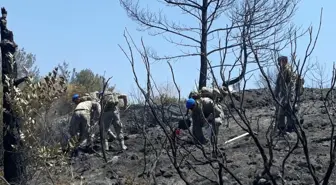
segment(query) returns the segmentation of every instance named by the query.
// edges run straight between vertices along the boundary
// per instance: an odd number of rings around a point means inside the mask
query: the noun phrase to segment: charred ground
[[[141,120],[134,117],[142,118],[144,110],[143,106],[135,105],[122,114],[125,127],[127,151],[122,153],[113,150],[107,152],[109,163],[105,163],[101,156],[100,149],[97,153],[83,154],[70,160],[70,165],[66,163],[61,164],[60,159],[53,159],[48,162],[50,171],[42,171],[35,175],[30,184],[52,184],[51,177],[55,184],[67,184],[84,182],[82,184],[150,184],[146,173],[153,174],[158,184],[185,184],[177,173],[167,155],[167,150],[160,150],[161,144],[165,139],[159,126],[155,125],[155,121],[150,122],[146,131],[146,150],[144,136],[139,127]],[[326,172],[329,161],[329,151],[330,141],[321,141],[321,138],[327,138],[331,132],[331,126],[323,106],[323,97],[328,90],[310,89],[305,89],[301,105],[301,113],[304,119],[303,126],[306,132],[310,149],[310,159],[317,177],[321,178]],[[240,179],[242,184],[252,184],[255,178],[264,167],[260,153],[253,140],[249,137],[236,141],[229,145],[224,145],[224,141],[244,133],[232,118],[228,118],[226,124],[220,127],[219,148],[225,155],[225,165],[230,170]],[[274,111],[274,103],[266,90],[245,90],[244,99],[244,106],[253,128],[258,133],[258,137],[266,152],[268,152],[265,137],[267,129],[273,117]],[[186,141],[182,146],[187,148],[196,156],[185,158],[180,167],[181,171],[191,184],[203,185],[214,184],[218,177],[209,164],[201,164],[205,160],[202,152]],[[284,177],[285,184],[312,184],[313,181],[309,173],[302,147],[298,147],[286,161]],[[279,180],[281,176],[281,164],[290,147],[296,143],[296,137],[294,132],[283,138],[279,136],[272,152],[274,157],[271,173]],[[224,172],[224,184],[238,184],[228,173]],[[329,184],[336,183],[335,173],[333,173]],[[144,171],[144,150],[146,154],[147,167]],[[233,103],[238,104],[241,95],[237,95]],[[206,151],[211,152],[211,148],[208,144]],[[118,148],[115,141],[113,147]],[[152,165],[155,160],[157,165]],[[161,157],[156,158],[157,154]]]

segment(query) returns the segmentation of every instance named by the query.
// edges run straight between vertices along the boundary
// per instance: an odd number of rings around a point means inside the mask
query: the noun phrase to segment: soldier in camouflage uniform
[[[224,119],[224,113],[221,106],[208,97],[202,97],[197,99],[191,98],[189,98],[186,103],[186,107],[188,110],[192,110],[192,114],[191,115],[193,123],[192,130],[192,132],[195,138],[195,143],[196,143],[200,142],[202,144],[208,143],[207,142],[204,136],[202,128],[207,123],[211,124],[212,130],[211,138],[211,142],[212,144],[217,143],[217,138],[219,130],[219,126],[223,123]]]
[[[113,140],[118,139],[120,146],[122,150],[126,150],[128,148],[127,147],[124,142],[123,125],[120,118],[120,110],[118,105],[119,103],[119,99],[123,99],[124,105],[124,109],[126,109],[128,103],[127,100],[127,96],[125,95],[117,95],[117,94],[110,91],[105,91],[105,93],[103,99],[105,105],[104,110],[104,115],[103,122],[104,120],[105,131],[109,137]],[[110,129],[111,125],[113,125],[116,135]],[[105,148],[107,149],[109,148],[108,143],[109,142],[105,141]]]
[[[97,114],[94,115],[100,115],[101,111],[101,107],[99,103],[94,101],[81,101],[79,95],[75,94],[72,99],[73,102],[77,105],[72,116],[70,124],[69,132],[71,137],[73,137],[79,133],[79,148],[85,149],[92,142],[92,138],[90,137],[89,136],[92,125],[93,127],[93,123],[92,121],[97,119],[100,117],[96,117],[92,119],[91,118],[92,111],[93,111]]]
[[[100,102],[99,95],[100,94],[99,91],[93,91],[95,92],[85,93],[81,96],[80,95],[80,100],[81,102],[85,101],[89,101]],[[96,113],[98,112],[92,110],[91,113],[91,123],[93,123],[92,127],[91,128],[91,137],[93,140],[96,136],[96,134],[98,127],[97,121],[93,120],[93,118],[101,116],[100,115]]]
[[[277,77],[275,89],[274,94],[275,96],[283,106],[283,109],[280,105],[276,105],[276,124],[278,128],[281,132],[290,131],[292,131],[294,122],[292,115],[289,111],[289,107],[291,102],[293,102],[293,98],[294,98],[293,94],[295,91],[295,80],[293,75],[293,71],[292,67],[288,63],[288,59],[286,56],[282,56],[278,58],[278,62],[280,67],[280,69],[279,73]],[[287,120],[287,125],[286,123]]]

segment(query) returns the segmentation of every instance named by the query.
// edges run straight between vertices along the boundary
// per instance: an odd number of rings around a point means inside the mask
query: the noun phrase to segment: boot
[[[110,130],[108,130],[109,141],[112,142],[117,139],[117,136]]]
[[[120,141],[120,146],[122,150],[127,150],[127,146],[124,144],[124,140],[122,138]]]

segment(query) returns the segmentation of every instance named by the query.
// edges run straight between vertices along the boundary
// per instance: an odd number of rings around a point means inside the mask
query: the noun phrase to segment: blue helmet
[[[72,101],[74,101],[78,99],[79,98],[79,94],[74,94],[72,97]]]
[[[196,103],[195,99],[191,98],[189,98],[186,102],[186,107],[187,109],[191,109]]]

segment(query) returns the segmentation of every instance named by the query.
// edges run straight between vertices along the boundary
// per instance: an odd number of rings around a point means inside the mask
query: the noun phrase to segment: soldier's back
[[[203,97],[200,99],[204,115],[205,115],[205,117],[209,116],[212,112],[213,113],[215,105],[214,101],[211,98],[207,97]]]
[[[88,100],[89,101],[84,101],[79,103],[76,107],[75,110],[86,110],[90,111],[92,108],[92,101]]]

